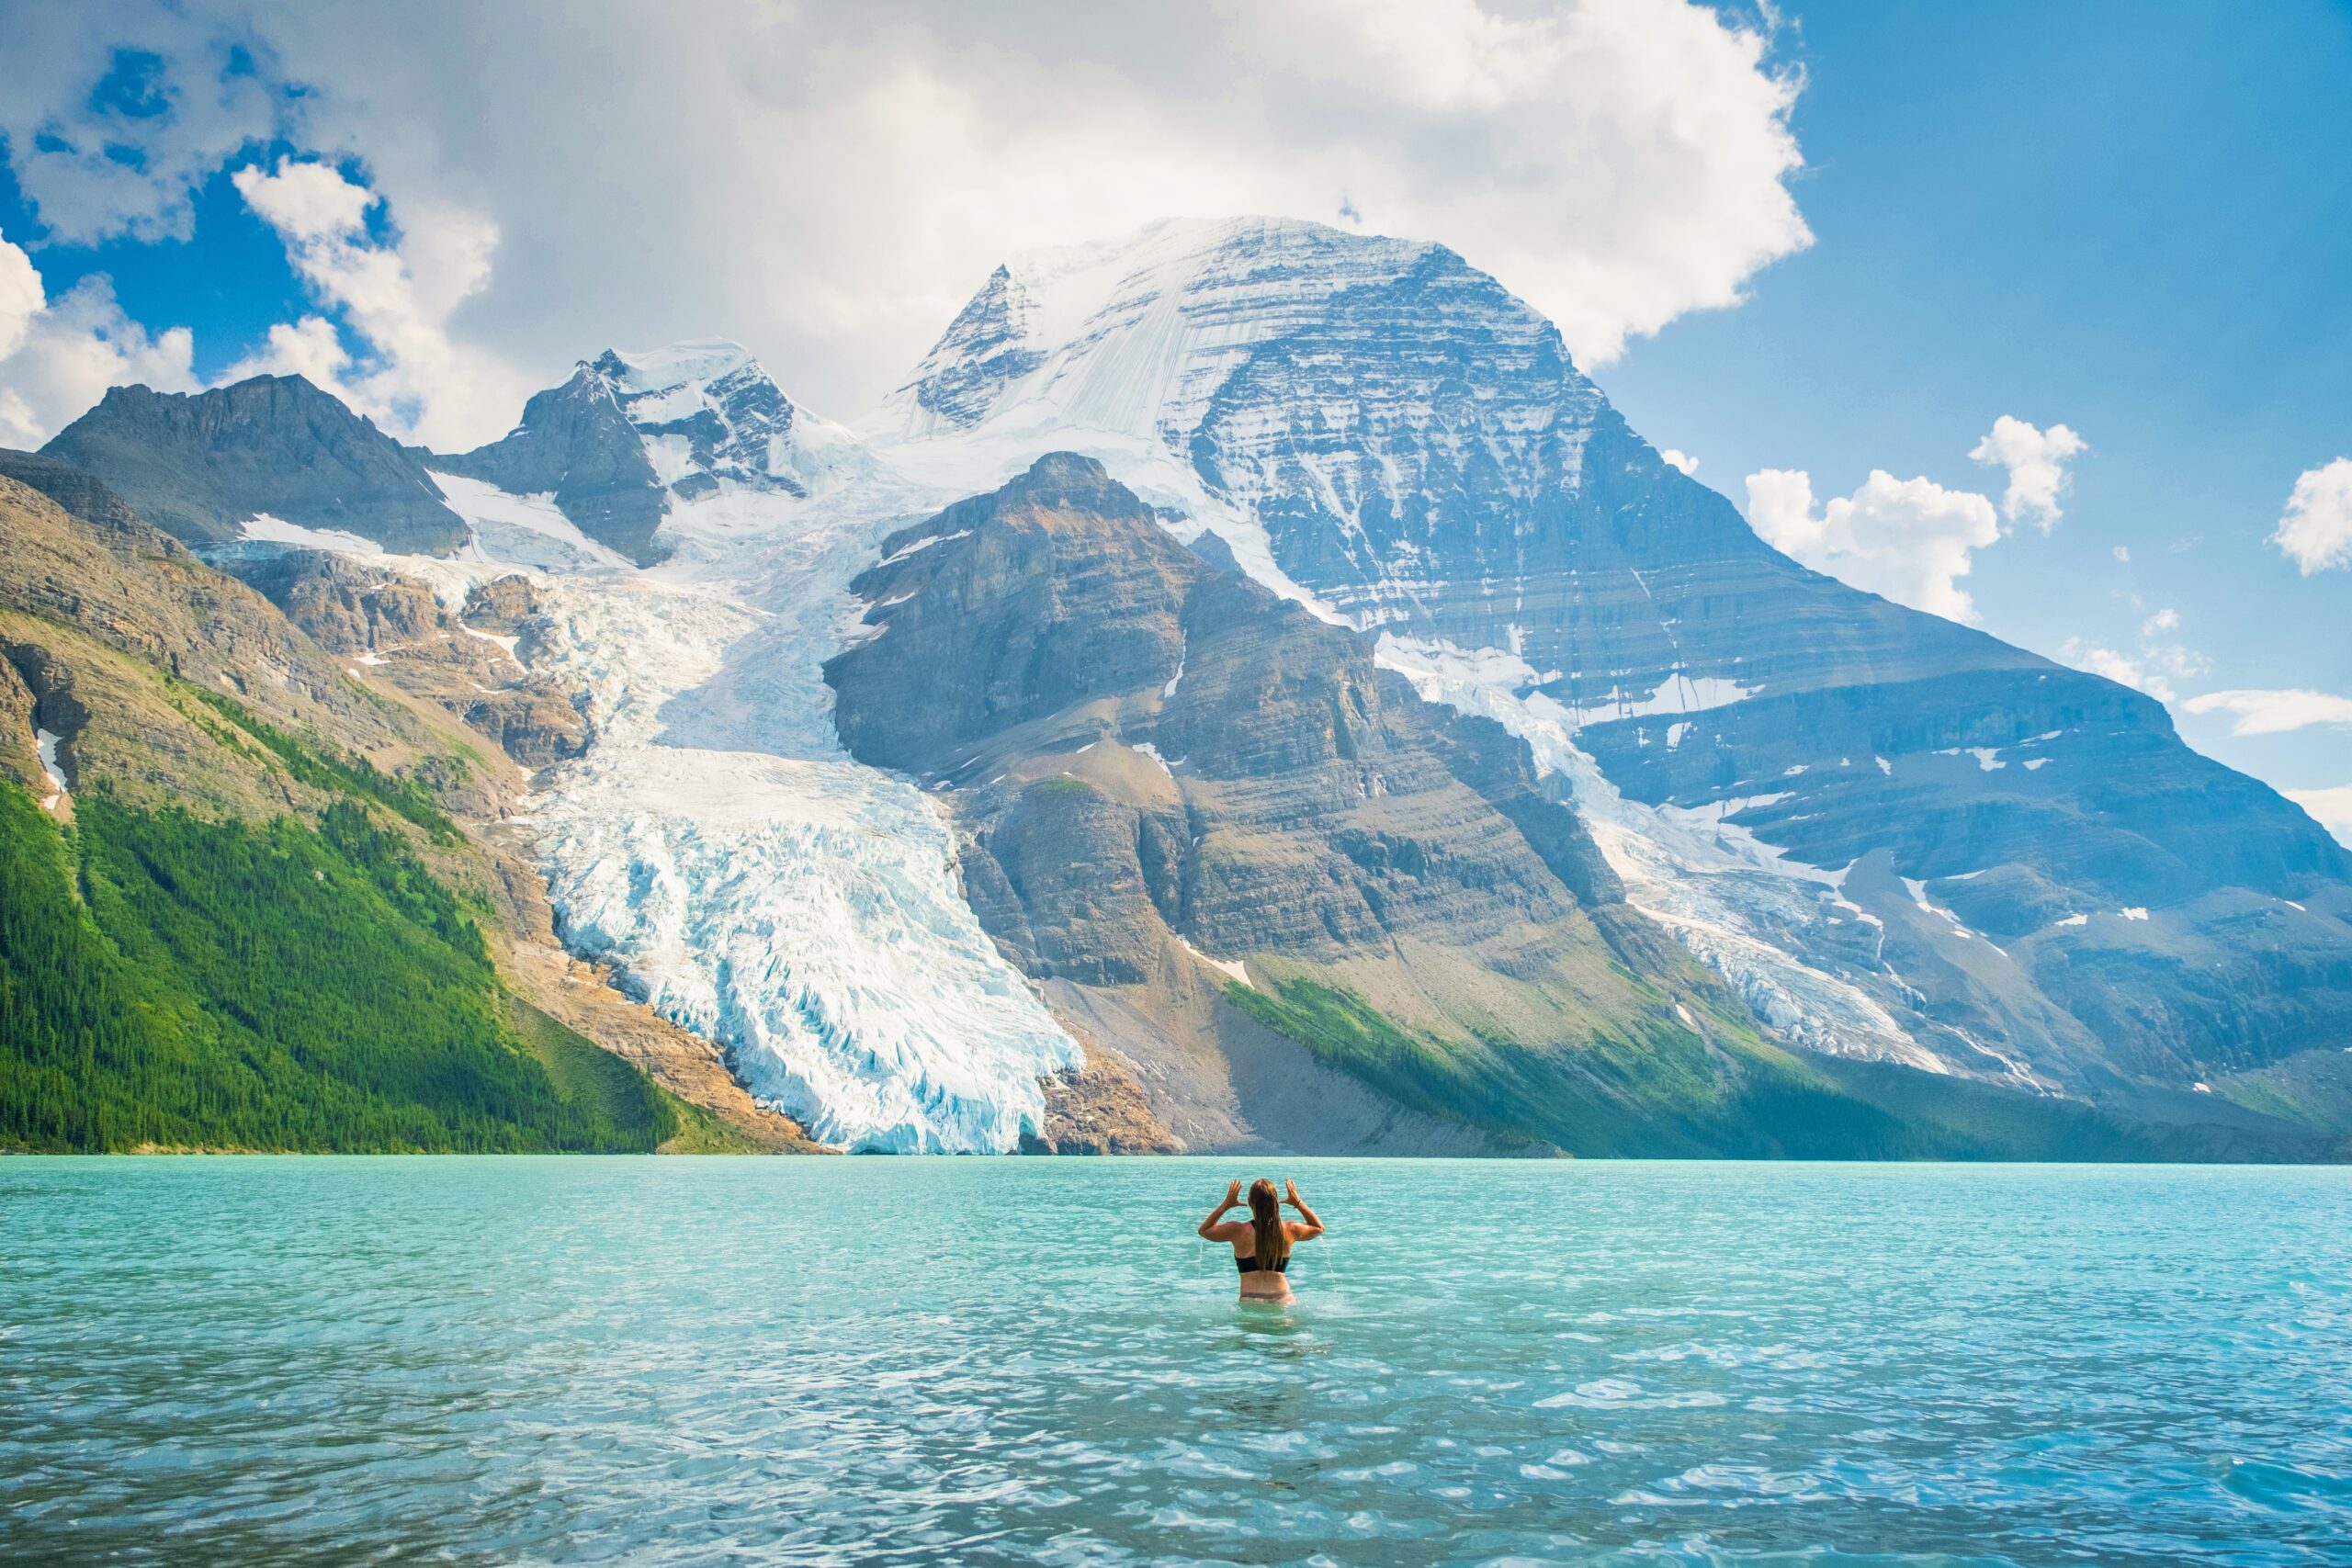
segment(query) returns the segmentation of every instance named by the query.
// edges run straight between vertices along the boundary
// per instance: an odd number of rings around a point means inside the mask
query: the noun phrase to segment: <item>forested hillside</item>
[[[372,1152],[725,1151],[808,1146],[788,1123],[753,1109],[711,1063],[683,1056],[662,1025],[607,991],[537,964],[532,886],[452,815],[494,815],[516,774],[490,745],[397,690],[371,690],[256,592],[207,567],[86,477],[20,458],[0,476],[0,542],[11,563],[0,585],[0,1150],[193,1149]],[[570,1019],[618,1022],[610,1051],[547,1010],[561,1006]]]

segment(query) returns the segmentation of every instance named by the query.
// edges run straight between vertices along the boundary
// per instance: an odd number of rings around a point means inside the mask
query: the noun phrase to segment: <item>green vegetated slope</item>
[[[49,821],[21,787],[0,784],[0,1145],[47,1150],[119,1151],[145,1147],[415,1151],[650,1151],[680,1131],[676,1104],[636,1071],[521,1004],[498,983],[474,918],[363,805],[340,800],[312,827],[288,816],[259,827],[85,800],[70,832]]]
[[[1306,979],[1277,981],[1272,994],[1235,983],[1226,992],[1234,1006],[1415,1110],[1584,1156],[1912,1159],[2166,1160],[2277,1157],[2277,1143],[2211,1127],[2185,1128],[2121,1122],[2085,1105],[1890,1065],[1797,1055],[1736,1029],[1709,1032],[1710,1040],[1668,1032],[1570,1050],[1535,1048],[1506,1040],[1453,1041],[1401,1026],[1351,991]]]
[[[13,564],[0,585],[0,1149],[113,1151],[148,1148],[311,1151],[712,1151],[756,1146],[753,1140],[527,1002],[498,968],[503,931],[491,866],[444,807],[484,810],[480,749],[399,704],[357,686],[260,596],[204,567],[100,493],[84,517],[0,478],[0,541]],[[33,743],[46,730],[72,788],[53,784]]]

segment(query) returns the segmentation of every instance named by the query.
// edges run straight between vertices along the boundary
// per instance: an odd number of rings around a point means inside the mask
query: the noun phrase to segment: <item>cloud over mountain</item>
[[[462,251],[465,231],[506,235],[492,276],[419,315],[461,348],[547,371],[570,361],[582,320],[619,341],[658,341],[724,328],[784,364],[818,407],[869,404],[1004,253],[1130,228],[1167,213],[1356,214],[1366,230],[1443,239],[1555,318],[1579,357],[1599,362],[1685,312],[1733,304],[1757,270],[1811,243],[1788,183],[1803,161],[1788,119],[1802,83],[1765,34],[1686,0],[1579,0],[1544,17],[1476,5],[1200,4],[1177,16],[1020,4],[980,8],[901,2],[855,9],[705,6],[691,17],[633,0],[591,0],[556,28],[520,10],[439,4],[329,12],[266,3],[202,19],[155,6],[63,7],[10,33],[22,69],[0,96],[0,125],[28,196],[60,237],[185,232],[190,187],[258,142],[360,166],[400,225],[401,263],[424,293],[423,230]],[[326,304],[356,314],[343,263],[334,211],[298,204],[337,195],[275,190],[272,216]],[[420,370],[421,426],[497,435],[489,408],[429,406],[456,389]]]
[[[1972,569],[1971,553],[1999,539],[1999,525],[1991,502],[1980,494],[1946,489],[1922,477],[1902,481],[1876,468],[1851,497],[1832,498],[1816,513],[1810,476],[1802,471],[1766,469],[1746,478],[1748,521],[1767,541],[1801,562],[1854,586],[1915,607],[1966,623],[1976,618],[1973,603],[1957,581]]]

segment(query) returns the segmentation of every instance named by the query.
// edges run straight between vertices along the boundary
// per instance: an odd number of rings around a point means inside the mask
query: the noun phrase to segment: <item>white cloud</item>
[[[455,339],[448,325],[453,310],[489,282],[498,230],[480,216],[440,205],[400,214],[403,226],[397,244],[379,243],[366,231],[367,213],[377,195],[323,164],[282,158],[271,173],[253,164],[236,171],[232,180],[251,209],[279,232],[296,272],[320,299],[337,310],[370,352],[364,362],[352,359],[332,322],[320,315],[273,327],[262,350],[231,369],[229,379],[257,373],[301,372],[393,433],[445,450],[474,446],[483,431],[503,430],[533,388],[526,378],[496,355]]]
[[[2285,790],[2282,794],[2303,808],[2342,842],[2352,846],[2352,785],[2308,790]]]
[[[2145,659],[2132,657],[2078,637],[2067,639],[2058,653],[2063,662],[2145,693],[2168,705],[2175,701],[2177,694],[2168,679]]]
[[[2128,547],[2119,545],[2112,547],[2110,552],[2114,559],[2122,564],[2130,564],[2132,557]]]
[[[220,378],[220,384],[230,384],[256,376],[299,375],[350,402],[354,397],[342,379],[352,359],[333,322],[316,315],[304,317],[297,322],[273,324],[259,348],[230,367]]]
[[[275,173],[266,175],[258,165],[247,165],[232,173],[232,183],[254,211],[290,243],[310,243],[355,236],[364,228],[367,211],[378,199],[373,192],[346,179],[329,164],[281,159]]]
[[[8,260],[24,253],[0,240],[0,287],[9,291],[0,307],[0,446],[36,447],[97,401],[109,386],[140,382],[162,390],[194,390],[192,334],[184,326],[153,334],[122,312],[105,276],[87,276],[55,301],[46,300],[42,283],[28,263],[19,273]]]
[[[2352,457],[2339,457],[2324,466],[2303,472],[2298,479],[2278,528],[2269,539],[2297,563],[2303,576],[2324,570],[2352,566]]]
[[[41,278],[25,251],[0,235],[0,360],[11,356],[26,339],[33,317],[45,308],[46,297]]]
[[[2142,625],[2141,633],[2143,638],[2153,638],[2164,633],[2177,630],[2182,622],[2177,610],[2168,607],[2160,610],[2146,619]]]
[[[1957,584],[1972,569],[1971,553],[2000,537],[1999,523],[1990,500],[1976,493],[1946,490],[1923,478],[1899,481],[1884,471],[1875,469],[1850,498],[1831,498],[1816,514],[1809,475],[1802,471],[1769,469],[1747,476],[1747,517],[1761,537],[1804,564],[1900,603],[1963,622],[1977,618],[1970,596]]]
[[[2316,727],[2352,728],[2352,698],[2300,689],[2261,690],[2214,691],[2190,699],[2182,706],[2195,716],[2224,711],[2235,716],[2231,731],[2234,737],[2286,733]]]
[[[277,134],[294,101],[257,69],[254,55],[265,51],[244,26],[190,14],[199,8],[124,0],[79,0],[74,5],[9,6],[5,26],[9,69],[0,71],[0,128],[22,192],[53,241],[85,244],[124,233],[141,239],[187,238],[191,231],[190,193],[243,145]]]
[[[1688,476],[1694,475],[1699,465],[1698,459],[1674,448],[1661,449],[1660,456],[1665,462]]]
[[[2013,523],[2030,522],[2047,534],[2061,518],[2060,499],[2072,484],[2065,462],[2087,450],[2087,443],[2063,423],[2043,430],[2005,413],[1968,455],[1978,463],[2005,467],[2009,479],[2002,502],[2003,513]]]
[[[188,186],[252,146],[282,142],[357,168],[397,217],[416,311],[448,339],[554,379],[581,354],[716,333],[740,337],[815,406],[854,415],[897,384],[972,291],[1012,251],[1124,234],[1163,215],[1358,213],[1363,230],[1444,242],[1555,318],[1579,359],[1597,364],[1688,311],[1735,305],[1757,271],[1812,242],[1789,185],[1804,163],[1789,121],[1803,82],[1762,31],[1690,0],[1573,0],[1542,12],[1499,0],[1196,0],[1181,9],[1101,7],[1080,16],[1054,0],[883,0],[860,7],[707,4],[688,26],[646,0],[579,0],[558,28],[523,8],[439,4],[329,8],[254,0],[229,28],[124,0],[94,0],[10,27],[0,124],[40,218],[65,234],[186,232]],[[146,119],[82,115],[116,42],[156,51],[166,112]],[[321,171],[306,193],[269,186],[273,220],[296,245],[346,245],[348,206]],[[501,231],[500,273],[474,293],[429,288]],[[495,436],[514,415],[484,400],[459,442]],[[66,125],[72,156],[27,152],[49,120]],[[458,431],[454,379],[438,376],[434,418]],[[148,172],[114,176],[106,143],[135,150]],[[251,68],[223,69],[239,42]]]

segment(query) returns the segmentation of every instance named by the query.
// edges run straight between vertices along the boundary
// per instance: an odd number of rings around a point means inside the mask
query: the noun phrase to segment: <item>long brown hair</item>
[[[1290,1244],[1282,1220],[1280,1201],[1272,1180],[1262,1178],[1253,1182],[1248,1192],[1255,1240],[1255,1262],[1259,1270],[1272,1271],[1286,1258],[1290,1251]]]

